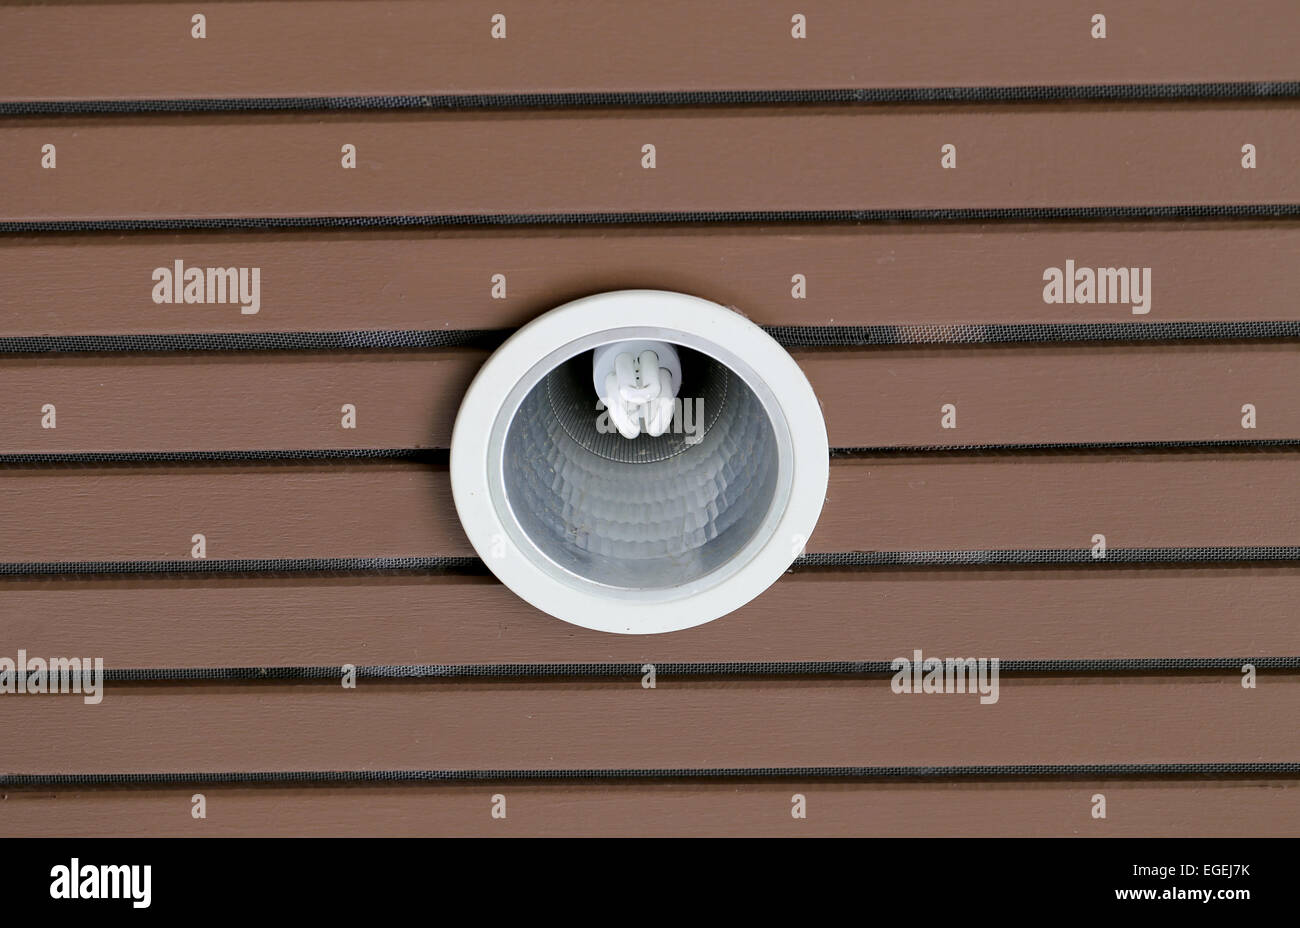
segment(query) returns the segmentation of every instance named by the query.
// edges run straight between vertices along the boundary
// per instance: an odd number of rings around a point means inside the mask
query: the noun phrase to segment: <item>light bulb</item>
[[[676,407],[675,403],[681,383],[681,362],[676,350],[670,343],[659,341],[622,341],[603,346],[593,353],[593,382],[598,397],[608,411],[610,419],[622,436],[630,440],[638,437],[642,431],[655,438],[663,435],[672,424]]]

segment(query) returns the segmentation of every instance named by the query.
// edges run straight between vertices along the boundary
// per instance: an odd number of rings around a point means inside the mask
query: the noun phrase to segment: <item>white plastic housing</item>
[[[692,627],[728,614],[760,594],[789,568],[812,534],[824,503],[829,471],[827,435],[819,403],[801,369],[777,342],[741,315],[716,303],[679,293],[643,290],[610,292],[574,301],[544,314],[515,333],[486,361],[464,397],[453,431],[450,466],[454,503],[465,531],[476,552],[503,583],[536,608],[577,626],[623,634],[663,633]],[[677,584],[611,582],[555,556],[555,539],[538,535],[537,522],[511,484],[521,466],[517,454],[507,454],[507,439],[520,431],[562,435],[553,422],[515,421],[516,414],[537,417],[539,412],[519,412],[527,396],[561,365],[605,345],[637,341],[668,342],[724,366],[748,399],[748,422],[759,416],[769,445],[764,508],[748,519],[746,531],[718,564]],[[548,461],[530,462],[529,477],[545,490]],[[637,465],[593,461],[617,476],[621,465],[636,488]],[[728,461],[728,473],[744,473],[746,461]],[[744,453],[714,442],[713,455]],[[575,461],[564,461],[579,479],[588,479]]]

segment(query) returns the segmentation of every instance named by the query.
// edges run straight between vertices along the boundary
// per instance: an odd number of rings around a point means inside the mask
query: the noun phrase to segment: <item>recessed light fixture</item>
[[[626,634],[659,633],[689,628],[725,615],[757,596],[786,571],[813,531],[823,505],[828,477],[828,441],[820,406],[806,378],[789,354],[763,330],[729,308],[699,298],[663,290],[615,291],[581,299],[545,313],[510,337],[482,367],[463,400],[453,432],[450,470],[456,508],[471,544],[498,578],[524,600],[555,617],[586,628]]]

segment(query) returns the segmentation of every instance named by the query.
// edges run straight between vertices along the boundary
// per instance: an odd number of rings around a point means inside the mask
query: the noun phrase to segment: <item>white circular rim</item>
[[[824,502],[829,473],[829,447],[821,406],[800,367],[774,339],[739,313],[707,300],[671,291],[631,290],[604,293],[576,300],[545,313],[513,334],[483,365],[464,396],[453,431],[449,466],[454,502],[463,527],[474,549],[502,583],[527,602],[558,619],[589,629],[622,634],[654,634],[686,629],[717,619],[754,599],[786,571],[813,532]],[[723,346],[758,373],[784,418],[791,440],[791,480],[789,500],[774,529],[753,555],[724,580],[697,592],[685,586],[679,598],[642,602],[568,585],[538,564],[517,542],[494,504],[488,458],[495,424],[505,403],[523,377],[538,361],[595,332],[649,326],[664,328]]]

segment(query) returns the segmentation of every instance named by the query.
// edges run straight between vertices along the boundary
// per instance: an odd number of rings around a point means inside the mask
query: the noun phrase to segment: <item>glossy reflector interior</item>
[[[683,380],[673,428],[658,438],[643,434],[630,440],[614,432],[597,404],[591,373],[591,351],[583,352],[552,369],[525,397],[507,429],[502,465],[506,500],[521,528],[545,558],[585,580],[623,589],[659,589],[691,583],[724,565],[752,539],[772,506],[777,482],[778,452],[774,429],[760,401],[737,374],[709,356],[682,347]]]

